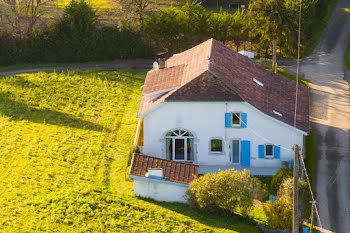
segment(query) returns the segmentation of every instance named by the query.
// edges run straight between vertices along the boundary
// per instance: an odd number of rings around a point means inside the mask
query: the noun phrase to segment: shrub
[[[261,200],[267,196],[266,186],[260,182],[257,178],[251,178],[247,169],[241,172],[230,169],[225,171],[220,171],[214,174],[206,174],[194,180],[191,184],[187,192],[189,203],[194,206],[212,211],[222,211],[226,213],[233,213],[238,210],[241,210],[243,215],[246,215],[247,211],[253,206],[253,200],[256,199]]]
[[[271,191],[273,194],[277,194],[277,192],[284,179],[291,177],[293,177],[293,169],[285,167],[282,167],[281,169],[277,171],[275,175],[273,177],[271,183]]]
[[[277,192],[278,199],[279,198],[288,200],[291,203],[293,203],[293,178],[289,177],[285,179],[284,179],[282,183]],[[298,183],[299,196],[302,196],[305,192],[307,189],[307,183],[303,180],[300,177]],[[301,201],[301,198],[298,199]]]
[[[270,202],[270,201],[263,204],[268,226],[271,228],[276,229],[291,229],[292,227],[292,209],[290,203],[285,199],[279,199],[275,202]]]

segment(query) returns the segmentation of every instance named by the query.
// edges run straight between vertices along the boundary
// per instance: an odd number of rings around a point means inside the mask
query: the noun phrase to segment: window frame
[[[166,140],[169,139],[172,141],[171,156],[170,160],[184,162],[193,162],[194,160],[194,155],[195,151],[193,147],[192,156],[192,160],[188,160],[187,145],[189,139],[193,139],[193,141],[195,137],[194,136],[190,131],[182,129],[175,129],[173,130],[169,130],[165,135],[165,146],[166,144]],[[177,139],[184,140],[184,159],[176,159],[175,150],[175,140]],[[173,135],[166,135],[170,133],[175,134]],[[190,135],[184,135],[188,133]],[[166,156],[167,158],[167,153]]]
[[[231,122],[231,127],[241,127],[241,112],[231,112],[231,120],[230,124]],[[236,114],[238,115],[239,123],[237,124],[233,124],[233,116],[236,116]]]
[[[216,137],[214,138],[210,138],[209,143],[209,153],[214,154],[223,154],[224,152],[224,140],[222,138]],[[212,148],[212,141],[214,140],[220,140],[222,145],[221,144],[221,148],[222,150],[220,151],[213,151]]]
[[[231,138],[230,143],[230,160],[231,164],[241,164],[241,138]],[[238,155],[239,161],[238,163],[234,163],[233,160],[233,141],[238,141],[239,151]]]
[[[273,159],[274,157],[275,152],[275,148],[273,147],[276,147],[272,144],[265,144],[264,147],[264,158],[269,159]],[[268,146],[272,146],[272,154],[271,155],[267,155],[266,152],[267,151],[266,148]]]

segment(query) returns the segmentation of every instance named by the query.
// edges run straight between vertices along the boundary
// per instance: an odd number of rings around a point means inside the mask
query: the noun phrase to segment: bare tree
[[[151,6],[153,2],[152,0],[117,0],[118,2],[121,6],[124,12],[132,13],[132,14],[136,15],[137,19],[142,23],[142,22],[144,18]]]
[[[52,17],[52,11],[55,7],[54,8],[54,3],[58,0],[0,0],[0,14],[2,18],[1,23],[2,23],[1,27],[6,27],[8,31],[14,35],[19,36],[27,36],[31,34],[39,24],[50,18],[49,11]]]

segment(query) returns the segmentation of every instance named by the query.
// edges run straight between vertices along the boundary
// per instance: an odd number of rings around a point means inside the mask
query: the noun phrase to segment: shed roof
[[[139,154],[134,154],[133,157],[131,166],[130,171],[130,175],[145,177],[149,169],[159,168],[163,170],[163,175],[166,181],[175,182],[177,183],[188,184],[198,175],[199,166],[192,163],[173,161],[145,155]]]

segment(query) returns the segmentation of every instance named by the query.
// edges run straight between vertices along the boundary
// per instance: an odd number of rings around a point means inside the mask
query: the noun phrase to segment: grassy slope
[[[126,70],[107,72],[103,71],[26,74],[0,78],[0,232],[37,232],[41,231],[60,232],[162,232],[258,232],[253,222],[239,217],[225,217],[194,210],[185,205],[151,202],[132,197],[132,181],[126,178],[127,155],[131,145],[137,123],[135,116],[144,79],[144,74]]]
[[[345,67],[350,70],[350,43],[348,43],[348,44],[345,55]]]
[[[108,61],[97,61],[95,62],[82,62],[58,63],[18,63],[14,65],[4,66],[0,66],[0,72],[14,71],[18,70],[27,69],[44,68],[51,67],[68,67],[73,66],[88,65],[92,65],[108,63]]]
[[[280,75],[288,78],[295,81],[297,80],[297,77],[294,75],[288,72],[281,68],[277,68],[277,74],[279,74]],[[309,86],[308,82],[305,80],[299,77],[298,80],[298,82],[304,85]],[[272,69],[270,68],[265,68],[268,70],[272,71]]]
[[[315,149],[315,137],[313,134],[309,134],[306,138],[306,153],[305,164],[308,174],[310,181],[312,187],[314,187],[314,182],[316,170],[316,166]],[[309,217],[311,213],[311,205],[309,204],[312,199],[312,198],[308,188],[305,195],[305,217]]]

